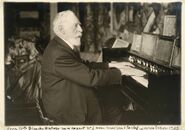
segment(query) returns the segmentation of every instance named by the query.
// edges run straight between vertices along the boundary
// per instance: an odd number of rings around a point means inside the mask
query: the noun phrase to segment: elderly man
[[[45,50],[43,57],[42,68],[42,87],[43,95],[42,95],[44,107],[46,111],[48,117],[54,120],[58,124],[96,124],[101,123],[102,117],[100,106],[97,97],[96,93],[96,89],[102,86],[120,85],[121,81],[121,73],[119,69],[113,68],[108,68],[108,65],[104,63],[91,63],[82,61],[79,55],[74,49],[81,44],[82,29],[80,23],[78,19],[72,11],[68,10],[58,13],[53,22],[53,29],[56,36],[50,42]]]

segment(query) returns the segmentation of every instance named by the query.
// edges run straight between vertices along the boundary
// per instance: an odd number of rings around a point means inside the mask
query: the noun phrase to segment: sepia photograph
[[[182,37],[181,30],[182,2],[120,2],[51,2],[8,2],[3,2],[4,28],[4,114],[5,126],[50,125],[181,125],[181,99],[181,57],[182,47],[181,43]]]

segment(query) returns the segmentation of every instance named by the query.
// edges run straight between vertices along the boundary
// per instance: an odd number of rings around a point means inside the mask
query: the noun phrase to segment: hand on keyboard
[[[126,68],[121,68],[120,70],[122,75],[134,76],[138,76],[141,77],[145,75],[147,73],[143,71],[136,68],[128,67],[124,67]]]
[[[140,77],[145,75],[147,73],[143,71],[138,69],[132,64],[129,62],[111,62],[113,63],[109,63],[109,67],[115,67],[119,69],[120,69],[122,75],[135,76],[140,76]]]
[[[128,66],[132,67],[136,67],[134,65],[129,62],[118,62],[114,61],[114,62],[109,63],[109,67],[123,68],[125,66],[126,67],[130,67]]]

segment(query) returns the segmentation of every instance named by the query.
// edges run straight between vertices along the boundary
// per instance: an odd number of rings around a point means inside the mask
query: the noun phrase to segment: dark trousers
[[[120,124],[122,116],[124,116],[125,110],[130,102],[121,92],[120,89],[120,87],[105,87],[98,90],[98,97],[101,105],[102,111],[102,123],[105,124]]]
[[[125,110],[130,102],[129,101],[121,92],[119,87],[108,87],[104,88],[98,89],[97,94],[97,98],[93,97],[95,96],[90,97],[86,100],[88,100],[87,108],[88,107],[87,115],[82,115],[84,118],[84,120],[77,120],[75,117],[74,119],[67,116],[67,118],[70,118],[70,120],[63,119],[62,121],[61,117],[57,117],[53,118],[50,114],[51,119],[55,120],[56,122],[56,124],[62,124],[73,125],[71,124],[80,125],[99,125],[103,124],[112,125],[121,124],[121,120],[124,115],[125,111]]]

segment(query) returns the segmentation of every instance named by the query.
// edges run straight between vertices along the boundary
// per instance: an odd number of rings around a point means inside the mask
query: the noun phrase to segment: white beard
[[[69,43],[70,43],[74,46],[80,46],[81,44],[81,38],[79,37],[77,38],[72,38],[68,39]]]
[[[73,37],[69,36],[71,37],[61,34],[63,33],[59,33],[58,36],[62,39],[68,42],[73,46],[75,46],[79,47],[81,44],[81,37]]]

